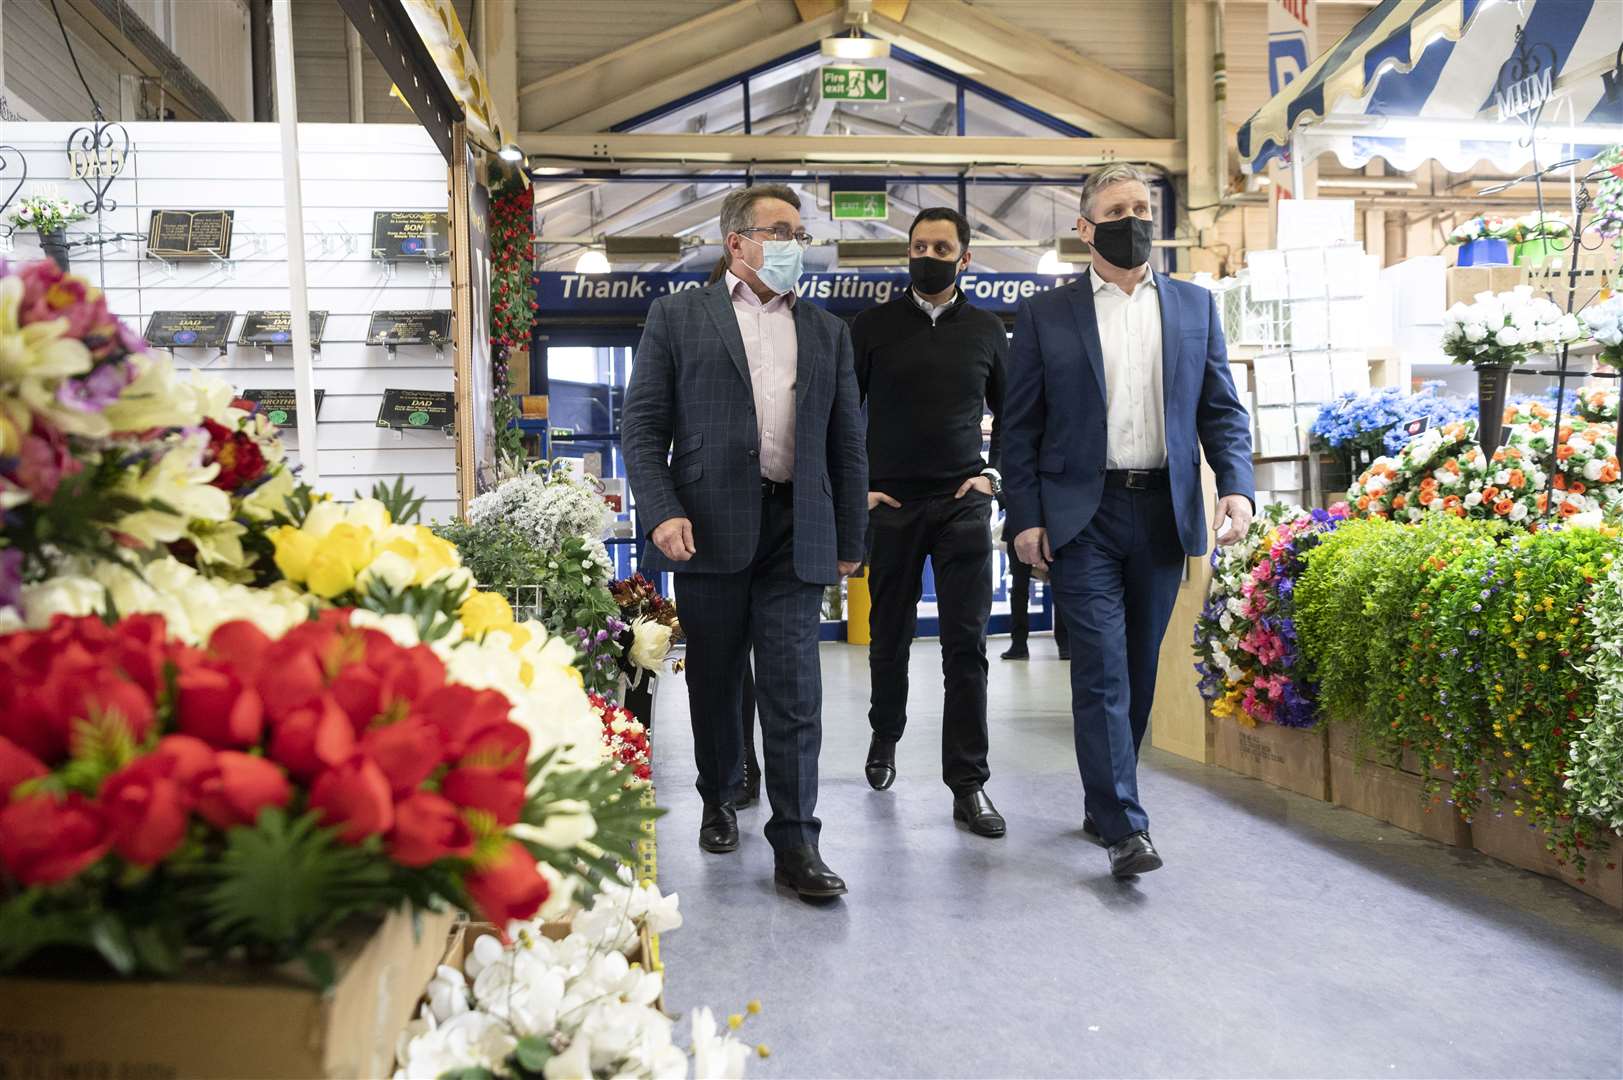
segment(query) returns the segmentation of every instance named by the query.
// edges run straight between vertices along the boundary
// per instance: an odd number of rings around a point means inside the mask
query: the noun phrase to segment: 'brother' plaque
[[[238,397],[256,403],[258,414],[265,416],[272,423],[283,429],[297,429],[297,417],[296,394],[293,389],[243,389]],[[314,388],[315,405],[318,418],[325,391],[320,388]]]

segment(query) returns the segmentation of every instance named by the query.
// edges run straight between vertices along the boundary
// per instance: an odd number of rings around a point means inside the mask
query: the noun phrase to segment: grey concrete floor
[[[934,641],[914,645],[911,725],[892,791],[871,792],[861,774],[868,739],[866,650],[841,644],[823,646],[822,853],[851,886],[849,897],[814,908],[774,889],[762,807],[741,812],[742,846],[732,855],[706,855],[696,845],[699,817],[685,687],[680,678],[660,680],[654,741],[658,801],[670,811],[658,826],[661,887],[679,893],[686,924],[661,942],[672,1012],[707,1003],[724,1015],[759,997],[765,1009],[742,1033],[772,1050],[749,1074],[767,1077],[1623,1077],[1623,918],[1572,889],[1234,774],[1147,749],[1140,784],[1166,868],[1127,885],[1110,878],[1105,854],[1081,836],[1082,798],[1070,733],[1068,675],[1048,638],[1034,638],[1030,663],[991,663],[991,795],[1010,823],[1005,840],[979,839],[950,820],[951,797],[939,777],[940,654]]]

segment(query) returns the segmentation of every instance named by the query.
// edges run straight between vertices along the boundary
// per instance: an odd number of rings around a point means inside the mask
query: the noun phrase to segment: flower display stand
[[[1581,875],[1576,866],[1558,860],[1557,853],[1546,849],[1546,834],[1515,813],[1515,805],[1508,798],[1498,814],[1484,804],[1471,823],[1472,842],[1476,850],[1515,867],[1558,880],[1599,899],[1611,907],[1623,910],[1623,837],[1611,835],[1609,848],[1603,851],[1589,851],[1585,871]]]
[[[1330,779],[1325,729],[1323,725],[1309,729],[1285,727],[1266,723],[1247,727],[1231,720],[1219,720],[1214,725],[1214,763],[1228,769],[1322,801],[1330,801]]]
[[[1508,240],[1496,238],[1480,238],[1459,246],[1456,265],[1461,267],[1482,266],[1508,266],[1512,264],[1512,257]]]
[[[397,1037],[415,1011],[418,998],[442,959],[460,950],[461,917],[454,912],[413,914],[400,910],[367,931],[359,929],[337,949],[336,980],[326,992],[314,987],[298,966],[270,969],[240,965],[213,967],[166,981],[54,977],[10,977],[0,980],[0,1076],[279,1078],[354,1078],[388,1076],[392,1071]]]
[[[1470,827],[1440,794],[1425,798],[1425,777],[1421,774],[1417,756],[1406,750],[1400,760],[1387,765],[1367,757],[1360,759],[1351,726],[1337,723],[1328,729],[1331,802],[1449,846],[1470,847],[1472,843]]]

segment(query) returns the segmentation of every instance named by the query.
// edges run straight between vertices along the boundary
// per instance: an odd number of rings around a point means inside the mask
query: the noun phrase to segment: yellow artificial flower
[[[326,545],[320,545],[309,562],[307,586],[310,592],[325,599],[331,599],[350,590],[355,585],[355,573],[342,551]]]
[[[374,557],[373,533],[367,528],[344,522],[334,526],[319,542],[318,549],[343,560],[352,576],[368,566]]]
[[[269,537],[273,543],[275,564],[287,579],[296,583],[303,583],[308,575],[310,563],[316,551],[316,541],[301,530],[289,525],[282,525],[271,531]]]
[[[461,566],[460,556],[455,545],[434,533],[426,526],[416,525],[414,529],[413,542],[417,549],[416,564],[419,572],[413,584],[426,584],[446,572],[457,569]]]
[[[514,624],[514,616],[510,605],[504,597],[496,593],[475,590],[463,601],[458,613],[465,630],[470,636],[478,637],[492,630],[506,630]]]
[[[21,447],[22,433],[18,424],[13,422],[4,410],[0,410],[0,458],[17,456]]]

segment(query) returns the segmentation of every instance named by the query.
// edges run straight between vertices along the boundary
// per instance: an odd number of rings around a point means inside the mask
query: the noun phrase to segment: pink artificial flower
[[[65,437],[61,432],[36,417],[32,430],[22,440],[18,463],[13,474],[16,480],[36,501],[45,502],[53,498],[62,479],[73,476],[82,471],[83,465],[72,454]]]

